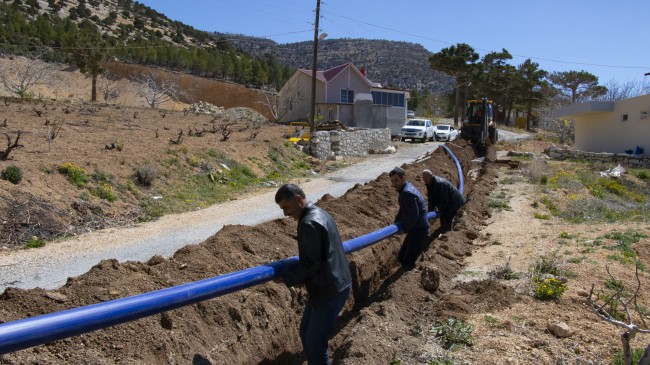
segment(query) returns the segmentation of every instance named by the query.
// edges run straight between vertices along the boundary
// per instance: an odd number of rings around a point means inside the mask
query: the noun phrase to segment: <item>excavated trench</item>
[[[408,333],[420,323],[428,323],[449,317],[461,318],[475,311],[510,305],[512,290],[497,283],[487,282],[456,284],[449,280],[463,267],[463,258],[472,254],[472,246],[488,213],[484,204],[495,184],[495,176],[489,163],[473,166],[474,150],[462,140],[447,145],[457,157],[465,173],[465,191],[468,201],[459,215],[454,231],[432,241],[415,270],[404,273],[397,269],[396,253],[404,236],[395,236],[349,255],[353,277],[353,291],[338,322],[330,343],[333,362],[351,364],[388,363],[393,353],[418,346],[417,338]],[[239,292],[113,327],[4,355],[2,364],[84,363],[93,364],[178,364],[299,364],[303,363],[298,327],[306,295],[301,290],[293,297],[283,284],[267,283]],[[181,249],[169,259],[155,257],[147,262],[131,262],[103,261],[84,274],[70,279],[63,287],[53,291],[38,289],[26,290],[9,288],[0,297],[0,323],[138,294],[207,278],[263,264],[297,254],[295,239],[296,222],[288,219],[280,219],[253,226],[227,226],[204,242]],[[340,198],[325,195],[317,204],[334,215],[344,241],[392,224],[397,208],[396,193],[390,186],[387,173],[364,185],[357,185]],[[419,175],[425,167],[457,184],[456,165],[440,147],[424,162],[402,166],[413,183],[423,192],[424,187]],[[438,290],[431,290],[431,280],[440,282]],[[467,176],[471,169],[479,170],[474,179]],[[432,230],[438,226],[433,221]]]

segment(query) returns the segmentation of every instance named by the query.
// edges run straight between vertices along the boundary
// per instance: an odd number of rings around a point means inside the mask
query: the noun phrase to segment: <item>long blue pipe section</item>
[[[62,311],[0,324],[0,355],[16,351],[127,322],[217,297],[278,278],[299,261],[297,255],[282,260],[190,283],[133,296]],[[344,242],[345,253],[354,252],[396,234],[401,228],[401,222]],[[442,146],[455,161],[459,173],[461,193],[463,188],[463,174],[457,159],[446,146]],[[429,212],[426,218],[433,219],[437,217],[436,212]]]

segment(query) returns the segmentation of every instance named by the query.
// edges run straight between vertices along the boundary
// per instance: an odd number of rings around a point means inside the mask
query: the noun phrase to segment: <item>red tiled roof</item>
[[[320,81],[326,83],[334,78],[345,69],[349,66],[354,67],[355,66],[348,62],[330,69],[323,71],[316,71],[316,78]],[[298,71],[302,72],[307,75],[311,77],[313,71],[305,69],[299,69]],[[379,85],[372,82],[366,78],[367,81],[373,86]]]

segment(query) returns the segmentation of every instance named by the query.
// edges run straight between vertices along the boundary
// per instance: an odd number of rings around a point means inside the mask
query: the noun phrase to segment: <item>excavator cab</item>
[[[495,144],[498,140],[498,132],[497,132],[494,118],[493,101],[483,98],[480,100],[467,100],[466,105],[466,111],[461,128],[461,137],[476,145],[481,150],[486,150],[488,143]]]

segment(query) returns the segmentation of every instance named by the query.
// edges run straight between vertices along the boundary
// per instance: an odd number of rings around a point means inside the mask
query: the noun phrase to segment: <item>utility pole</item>
[[[317,62],[317,54],[319,35],[319,16],[321,0],[317,0],[315,23],[314,35],[313,48],[313,53],[311,94],[311,112],[309,124],[310,130],[310,153],[313,154],[312,145],[311,141],[314,137],[315,124],[316,120],[316,84]]]

